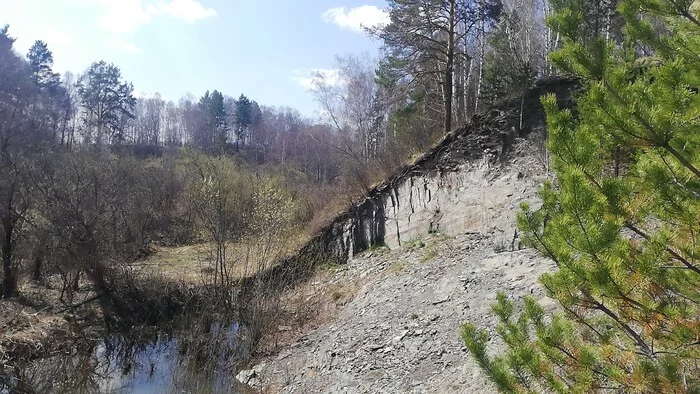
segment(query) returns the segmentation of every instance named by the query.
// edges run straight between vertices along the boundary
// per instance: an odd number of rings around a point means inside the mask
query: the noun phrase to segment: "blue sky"
[[[46,41],[54,54],[56,72],[82,72],[95,60],[106,60],[119,66],[125,79],[134,82],[135,90],[143,94],[158,92],[167,100],[177,100],[188,92],[198,97],[206,90],[216,89],[235,97],[243,93],[264,105],[291,106],[310,116],[318,107],[308,90],[312,70],[332,70],[336,55],[367,53],[375,57],[380,43],[364,35],[360,27],[381,24],[386,17],[382,10],[385,6],[384,0],[0,0],[0,25],[9,24],[11,35],[18,38],[16,49],[24,54],[36,38]]]

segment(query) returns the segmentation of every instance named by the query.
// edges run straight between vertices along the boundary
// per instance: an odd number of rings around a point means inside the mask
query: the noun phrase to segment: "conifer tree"
[[[622,0],[617,10],[625,23],[623,46],[605,33],[592,37],[581,34],[584,15],[576,9],[588,0],[568,0],[569,6],[559,8],[549,22],[563,37],[563,47],[551,57],[559,68],[580,78],[585,90],[577,99],[578,117],[567,109],[559,109],[553,96],[543,98],[549,131],[549,146],[557,181],[547,182],[539,192],[543,205],[536,210],[525,204],[517,221],[525,242],[555,262],[558,269],[539,278],[548,295],[559,302],[558,312],[545,311],[534,298],[525,298],[521,312],[516,312],[517,304],[501,293],[493,309],[500,321],[497,331],[505,344],[505,351],[494,357],[487,351],[488,333],[469,323],[462,326],[462,336],[471,354],[502,392],[538,392],[581,393],[601,392],[660,393],[700,392],[700,93],[700,26],[698,11],[690,0]]]
[[[253,108],[252,103],[245,95],[241,94],[239,98],[236,102],[234,118],[236,139],[236,149],[238,152],[239,148],[240,140],[245,137],[247,131],[253,121]]]
[[[78,82],[78,93],[80,97],[80,102],[84,112],[83,117],[84,124],[87,129],[94,129],[95,134],[92,138],[99,148],[104,142],[105,133],[108,132],[110,141],[114,143],[120,143],[125,139],[124,130],[124,118],[132,119],[136,99],[133,94],[133,85],[124,81],[119,68],[113,64],[102,61],[98,61],[91,64]]]
[[[34,83],[39,87],[43,89],[55,90],[60,84],[60,76],[58,73],[54,73],[52,69],[54,61],[52,53],[48,48],[47,44],[41,40],[37,40],[30,49],[27,56],[29,63]]]

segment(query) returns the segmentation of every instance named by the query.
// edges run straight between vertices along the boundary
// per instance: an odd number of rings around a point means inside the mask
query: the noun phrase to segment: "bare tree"
[[[344,137],[345,143],[339,149],[359,160],[366,160],[377,155],[380,142],[387,136],[383,135],[387,106],[378,98],[379,88],[375,80],[376,62],[370,59],[368,54],[358,56],[350,55],[336,58],[336,73],[333,75],[315,74],[313,92],[316,99],[323,107],[328,122]]]
[[[184,129],[182,120],[181,109],[170,100],[165,107],[165,114],[163,118],[163,127],[164,137],[163,135],[165,145],[170,146],[182,146],[184,142]]]
[[[143,98],[137,101],[133,111],[134,121],[130,123],[133,130],[131,138],[134,143],[144,145],[152,145],[157,146],[162,144],[161,137],[163,120],[165,113],[165,103],[157,92],[153,97]]]
[[[6,26],[0,30],[0,253],[3,265],[3,282],[2,297],[10,297],[17,294],[18,267],[19,259],[16,252],[22,227],[26,222],[26,216],[30,203],[29,194],[24,177],[24,169],[26,162],[23,158],[24,148],[32,143],[32,135],[30,111],[36,98],[27,63],[16,55],[13,49],[14,39],[9,36],[9,28]]]
[[[231,277],[232,262],[228,252],[230,243],[241,238],[245,233],[252,202],[251,182],[236,169],[232,161],[223,156],[219,158],[196,156],[191,163],[194,171],[194,181],[189,185],[188,195],[191,209],[196,215],[200,224],[205,230],[210,239],[212,247],[211,254],[214,263],[213,284],[221,286],[224,291],[232,284]]]
[[[71,148],[75,141],[75,134],[77,127],[77,123],[79,119],[78,115],[79,97],[77,85],[78,78],[72,72],[67,72],[63,74],[61,83],[64,93],[60,101],[60,107],[62,111],[62,125],[61,127],[59,145]]]

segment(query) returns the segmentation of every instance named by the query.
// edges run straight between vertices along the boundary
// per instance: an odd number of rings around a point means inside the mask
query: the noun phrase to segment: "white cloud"
[[[346,29],[362,33],[364,28],[372,28],[384,26],[389,23],[389,16],[387,12],[375,6],[363,5],[358,7],[347,9],[344,7],[338,7],[329,9],[322,13],[321,17],[325,22],[335,24],[342,29]]]
[[[333,69],[315,68],[317,69],[303,70],[295,70],[292,79],[297,82],[303,87],[310,90],[316,88],[316,83],[321,81],[330,86],[337,86],[342,85],[343,81],[339,69]]]
[[[161,0],[156,4],[145,6],[141,0],[73,0],[79,3],[96,5],[102,8],[102,12],[98,14],[97,20],[99,27],[119,35],[134,33],[142,26],[150,22],[156,17],[164,15],[190,23],[217,16],[216,10],[212,8],[206,8],[198,0]],[[143,53],[143,49],[136,45],[116,36],[108,40],[108,44],[114,48],[137,54]]]
[[[164,15],[191,23],[217,16],[216,9],[204,7],[198,0],[161,0],[157,3],[145,6],[143,0],[83,0],[90,4],[99,5],[103,11],[98,15],[97,20],[99,26],[104,29],[117,34],[134,33],[142,26],[152,21],[155,17]]]
[[[70,46],[73,42],[73,39],[61,30],[50,28],[45,28],[40,32],[40,37],[45,37],[44,41],[48,44],[50,49],[56,47]]]
[[[119,38],[115,37],[108,41],[108,43],[111,47],[129,52],[135,54],[141,54],[144,52],[143,49],[134,44]]]
[[[133,33],[141,26],[151,21],[152,17],[150,13],[145,10],[140,0],[99,0],[96,2],[104,8],[104,12],[97,16],[97,21],[99,26],[106,30],[116,33]]]
[[[206,8],[199,2],[195,0],[172,0],[168,2],[160,1],[157,5],[148,7],[148,9],[151,13],[156,14],[164,13],[171,16],[185,21],[189,23],[193,23],[197,21],[206,19],[217,16],[217,11],[212,8]]]
[[[69,46],[73,43],[73,39],[63,31],[52,27],[45,27],[37,31],[33,30],[19,30],[18,35],[15,31],[14,26],[11,26],[11,35],[16,36],[18,40],[15,42],[14,49],[25,55],[36,40],[41,40],[45,42],[51,51]],[[57,58],[54,53],[55,60],[59,60]]]

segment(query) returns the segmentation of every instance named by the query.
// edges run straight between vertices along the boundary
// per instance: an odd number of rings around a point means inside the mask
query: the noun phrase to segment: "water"
[[[236,366],[241,361],[237,349],[241,343],[241,330],[237,323],[225,324],[214,323],[205,327],[200,325],[175,334],[162,331],[144,330],[135,330],[125,335],[112,334],[101,340],[76,346],[69,352],[55,355],[18,366],[11,371],[0,372],[0,393],[186,393],[242,393],[247,391],[235,381]]]

